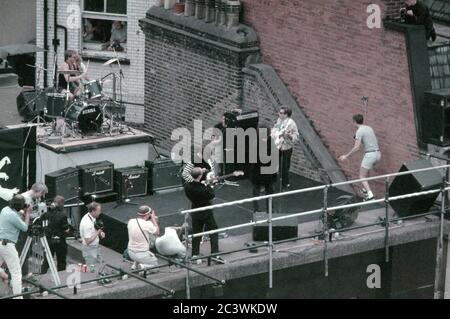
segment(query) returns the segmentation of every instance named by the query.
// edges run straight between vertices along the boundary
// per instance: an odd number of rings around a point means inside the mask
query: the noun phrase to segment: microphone
[[[365,102],[367,102],[369,98],[368,96],[362,96],[361,100]]]

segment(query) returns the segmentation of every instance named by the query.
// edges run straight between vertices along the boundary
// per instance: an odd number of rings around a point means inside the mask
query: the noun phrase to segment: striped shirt
[[[216,177],[216,173],[214,167],[215,167],[214,163],[210,160],[208,160],[207,163],[204,162],[196,164],[198,163],[193,164],[192,162],[186,162],[183,168],[182,175],[183,180],[187,183],[194,181],[194,179],[191,175],[192,170],[196,167],[206,168]],[[208,167],[205,166],[210,166]]]

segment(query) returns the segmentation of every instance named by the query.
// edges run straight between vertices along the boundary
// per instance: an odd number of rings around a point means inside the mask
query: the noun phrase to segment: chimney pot
[[[201,20],[199,19],[204,19],[205,15],[205,0],[195,0],[195,18]]]
[[[229,28],[234,27],[239,25],[239,16],[241,8],[241,4],[239,0],[227,0],[226,7],[226,12],[227,28]]]
[[[226,1],[228,0],[221,0],[220,9],[220,23],[218,24],[225,26],[226,24]]]
[[[184,14],[186,17],[190,16],[194,16],[195,8],[194,4],[194,0],[186,0],[185,3],[185,9]]]

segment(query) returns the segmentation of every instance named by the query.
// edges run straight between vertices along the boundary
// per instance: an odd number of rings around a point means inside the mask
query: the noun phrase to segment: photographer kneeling
[[[136,262],[141,264],[143,268],[150,268],[158,265],[158,261],[154,254],[150,250],[150,236],[159,236],[159,227],[157,218],[154,211],[148,206],[144,205],[139,207],[137,214],[137,218],[130,219],[127,226],[129,239],[128,246],[128,253],[131,259]]]
[[[11,275],[13,294],[22,294],[22,274],[18,252],[15,246],[16,242],[17,242],[20,231],[27,232],[30,219],[30,210],[26,209],[25,198],[21,195],[15,195],[11,200],[8,207],[4,207],[0,213],[0,265],[5,261]],[[0,270],[0,276],[4,279],[8,278],[3,270]]]
[[[54,199],[45,217],[48,221],[48,225],[45,232],[52,256],[56,254],[57,262],[57,271],[65,271],[66,267],[67,247],[66,238],[70,231],[70,227],[67,221],[67,217],[64,212],[64,207],[65,201],[64,197],[57,195]],[[46,273],[49,267],[47,260],[46,258],[41,270],[42,275]]]

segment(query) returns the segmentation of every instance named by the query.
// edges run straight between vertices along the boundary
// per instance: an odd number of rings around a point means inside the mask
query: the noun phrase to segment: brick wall
[[[384,10],[384,16],[389,17],[398,17],[400,9],[400,8],[405,6],[404,4],[404,0],[383,0],[383,4],[385,5]]]
[[[129,0],[127,3],[127,52],[126,57],[129,61],[129,64],[123,64],[124,79],[122,85],[123,100],[125,101],[143,105],[144,101],[144,62],[145,40],[144,36],[139,26],[139,20],[145,16],[145,12],[155,3],[155,0]],[[118,72],[117,64],[106,67],[102,65],[108,58],[105,53],[102,61],[90,61],[88,73],[91,79],[99,79],[107,74],[111,72]],[[48,20],[48,43],[49,47],[48,60],[48,64],[50,71],[53,67],[54,51],[52,44],[52,40],[54,36],[53,25],[54,7],[54,0],[48,0],[49,9]],[[82,0],[58,0],[58,24],[62,25],[67,27],[67,18],[74,12],[67,11],[68,5],[78,5],[82,7]],[[36,26],[37,44],[42,47],[44,46],[43,12],[44,0],[37,0],[36,5]],[[144,107],[137,105],[126,105],[126,120],[129,122],[140,123],[144,123]],[[68,48],[81,52],[81,39],[80,28],[68,28]],[[64,46],[64,35],[62,30],[58,30],[58,34],[61,44],[58,48],[57,60],[59,65],[63,62]],[[112,83],[108,83],[104,85],[104,90],[107,95],[111,95],[112,91]],[[43,53],[39,53],[37,57],[37,63],[43,64]],[[52,85],[51,80],[51,76],[49,76],[48,85]],[[84,57],[85,62],[90,58]],[[41,79],[41,86],[43,83],[43,76]]]
[[[366,113],[361,100],[361,96],[368,96],[369,100],[365,122],[376,130],[383,157],[374,174],[388,173],[397,171],[403,162],[415,158],[417,154],[416,135],[407,57],[403,34],[383,29],[370,29],[366,26],[367,6],[371,3],[378,3],[386,15],[386,6],[392,13],[399,2],[387,1],[372,1],[356,0],[351,2],[330,0],[312,1],[274,1],[244,0],[245,12],[245,22],[256,30],[260,43],[263,62],[272,65],[297,101],[335,158],[351,149],[355,130],[351,118],[354,113]],[[349,161],[340,165],[349,178],[357,178],[361,155],[356,153]],[[383,186],[378,182],[375,189],[380,193]]]
[[[270,98],[253,76],[247,74],[244,76],[243,89],[243,105],[247,108],[255,110],[258,110],[259,116],[259,125],[267,127],[272,127],[274,123],[274,119],[278,119],[278,111],[279,107],[272,102]],[[318,168],[320,168],[320,164],[316,162],[312,163],[305,153],[304,150],[305,145],[300,140],[294,147],[293,155],[291,161],[291,171],[306,177],[317,181],[321,181],[323,177],[319,173]]]
[[[202,120],[204,129],[214,126],[221,118],[223,112],[240,106],[242,98],[242,68],[248,56],[258,52],[259,48],[255,46],[256,36],[252,30],[248,29],[249,39],[241,43],[242,37],[235,38],[235,33],[229,34],[225,28],[202,22],[174,14],[168,10],[154,7],[147,13],[147,17],[141,24],[146,35],[145,84],[145,130],[155,135],[157,145],[169,152],[175,143],[169,140],[173,130],[182,127],[190,128],[192,136],[193,120]]]

